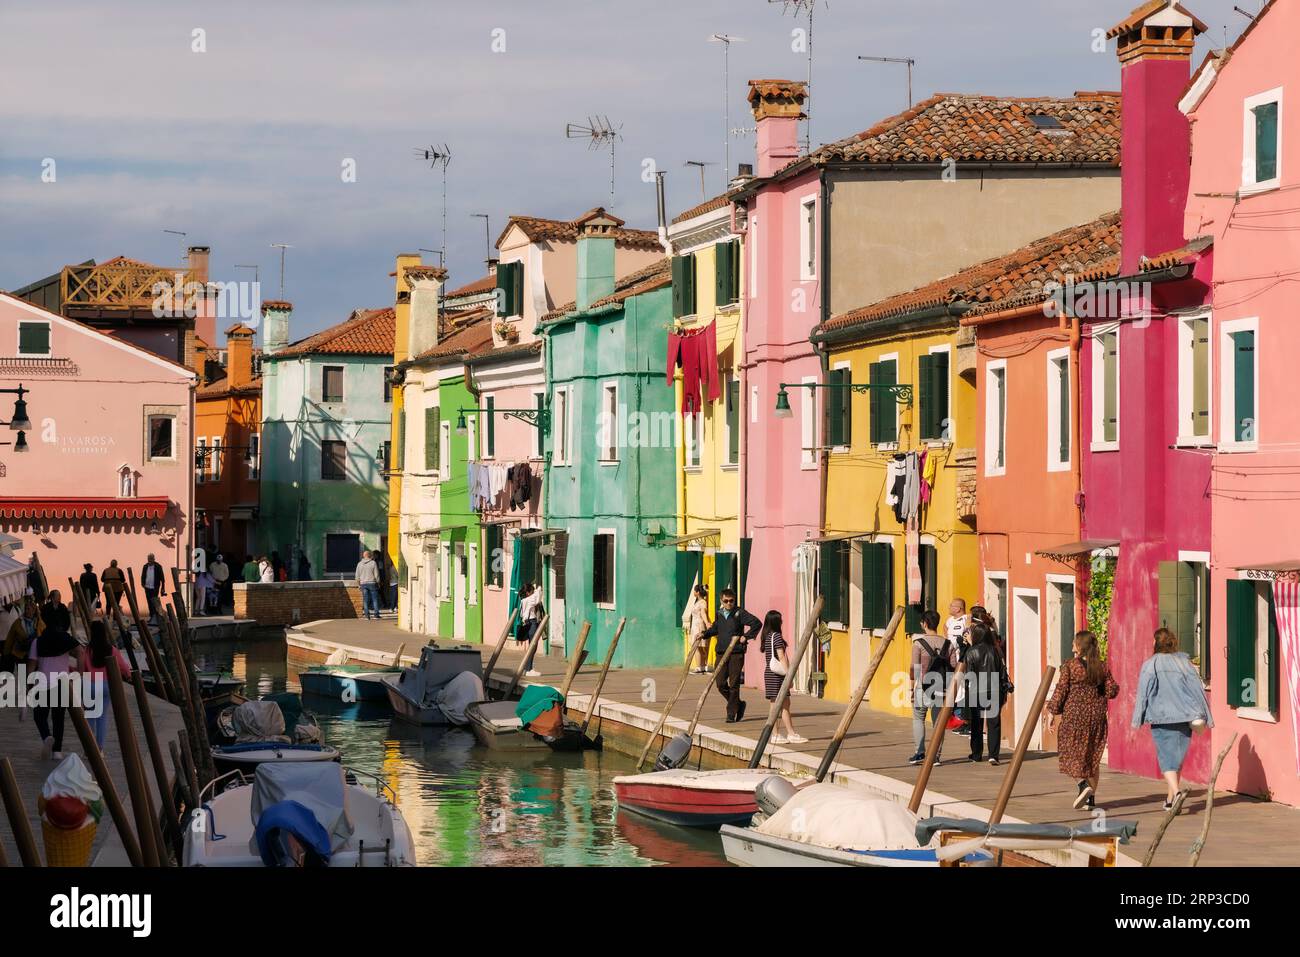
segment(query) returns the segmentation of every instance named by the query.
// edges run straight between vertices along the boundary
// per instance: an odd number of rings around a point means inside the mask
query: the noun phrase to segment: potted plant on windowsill
[[[511,343],[517,342],[519,338],[519,331],[516,324],[506,319],[499,319],[494,326],[494,331],[501,340]]]

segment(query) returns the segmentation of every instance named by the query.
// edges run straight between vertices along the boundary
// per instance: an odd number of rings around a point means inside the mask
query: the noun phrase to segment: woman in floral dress
[[[1085,630],[1077,633],[1073,642],[1074,657],[1061,666],[1054,694],[1047,706],[1049,712],[1048,731],[1058,731],[1057,742],[1060,772],[1078,781],[1078,793],[1072,805],[1076,808],[1094,809],[1101,760],[1107,739],[1107,702],[1117,696],[1119,688],[1105,663],[1101,660],[1097,641],[1092,632]]]

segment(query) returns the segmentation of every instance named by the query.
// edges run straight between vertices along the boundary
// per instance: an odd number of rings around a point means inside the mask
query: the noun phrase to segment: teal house
[[[566,654],[571,652],[584,620],[593,625],[586,647],[593,660],[602,660],[621,617],[628,620],[613,662],[622,667],[666,666],[682,660],[680,609],[675,607],[675,549],[666,545],[676,531],[676,425],[672,390],[663,387],[667,336],[673,319],[671,266],[668,257],[615,281],[613,231],[623,222],[597,208],[578,221],[576,301],[542,316],[537,330],[545,339],[549,423],[543,497],[545,524],[539,548],[549,580],[551,636],[564,635]]]
[[[288,303],[267,304],[264,321],[262,457],[261,497],[256,540],[267,555],[276,550],[288,566],[290,577],[297,577],[300,553],[310,562],[312,578],[352,578],[362,550],[386,549],[388,488],[383,469],[391,427],[390,390],[387,371],[392,367],[395,320],[393,308],[356,310],[348,320],[297,342],[288,343],[289,315]]]

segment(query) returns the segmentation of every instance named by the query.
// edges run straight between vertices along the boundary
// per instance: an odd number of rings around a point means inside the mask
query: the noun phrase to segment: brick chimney
[[[1106,34],[1117,39],[1117,55],[1121,64],[1122,117],[1121,168],[1122,200],[1122,271],[1127,275],[1136,274],[1143,256],[1151,257],[1179,246],[1184,242],[1183,225],[1190,178],[1190,124],[1177,105],[1190,79],[1194,40],[1207,26],[1174,0],[1149,0]]]
[[[435,266],[416,265],[406,268],[405,275],[410,291],[409,336],[410,356],[416,356],[436,346],[439,340],[441,292],[447,275],[446,270]]]
[[[210,275],[210,246],[190,246],[187,251],[188,273],[188,281],[202,284],[205,288],[197,303],[197,313],[195,319],[195,333],[211,346],[216,343],[216,318],[215,314],[217,302],[215,293],[206,288]]]
[[[769,176],[799,156],[798,135],[798,123],[806,115],[801,111],[807,95],[806,82],[778,79],[749,80],[749,100],[757,125],[757,176],[762,177]]]
[[[422,265],[422,256],[418,253],[397,253],[395,260],[395,269],[392,275],[394,279],[395,331],[394,358],[396,362],[403,362],[413,354],[410,347],[410,305],[411,289],[406,276],[407,269]]]
[[[227,342],[227,359],[226,366],[227,384],[230,389],[242,388],[252,382],[253,330],[243,323],[236,323],[226,330]]]
[[[578,233],[577,246],[577,280],[575,302],[578,310],[586,309],[594,302],[613,294],[615,287],[615,248],[614,231],[623,226],[624,221],[606,212],[602,206],[589,211],[574,221]]]
[[[263,350],[265,354],[271,355],[286,347],[289,341],[289,326],[292,313],[292,305],[289,301],[267,300],[262,303],[263,329]]]

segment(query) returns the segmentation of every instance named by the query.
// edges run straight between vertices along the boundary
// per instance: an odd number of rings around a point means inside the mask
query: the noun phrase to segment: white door
[[[424,553],[421,591],[423,598],[423,614],[422,618],[423,630],[427,635],[438,635],[438,617],[439,607],[438,554],[435,549],[426,549]]]
[[[461,542],[454,545],[452,570],[453,584],[453,635],[456,639],[461,640],[465,639],[467,598],[467,572],[465,544]]]
[[[1012,743],[1017,741],[1026,721],[1042,677],[1040,593],[1033,589],[1016,589],[1014,594],[1013,626],[1011,635],[1012,681],[1016,688],[1014,713],[1015,727],[1010,733],[1004,727],[1004,733]],[[1029,746],[1034,749],[1041,747],[1041,719],[1034,730]]]

